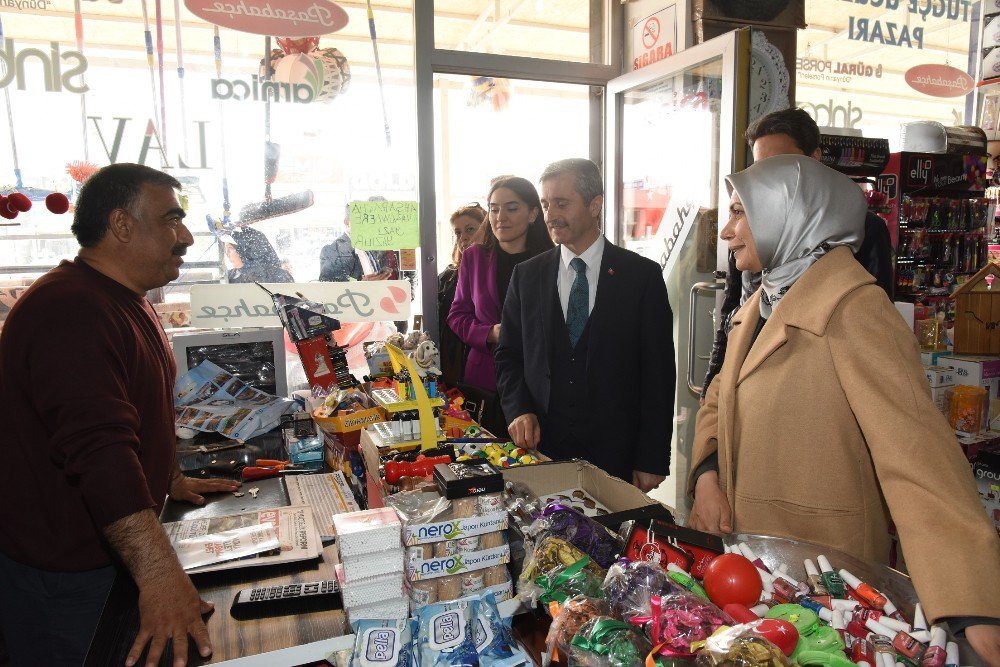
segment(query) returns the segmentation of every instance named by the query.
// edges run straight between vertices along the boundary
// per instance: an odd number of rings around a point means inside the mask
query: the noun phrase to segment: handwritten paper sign
[[[307,299],[325,304],[329,315],[343,322],[382,321],[395,321],[408,319],[410,312],[410,285],[406,280],[368,281],[264,284],[269,291],[294,296],[297,292]],[[208,284],[191,286],[191,326],[196,327],[216,328],[281,326],[270,295],[255,284]]]
[[[395,250],[419,247],[418,203],[411,201],[359,201],[350,203],[351,240],[355,248],[363,250]]]

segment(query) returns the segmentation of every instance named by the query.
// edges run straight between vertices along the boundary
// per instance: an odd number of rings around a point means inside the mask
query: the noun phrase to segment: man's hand
[[[188,634],[193,638],[202,657],[208,657],[212,651],[208,630],[201,616],[215,609],[212,603],[201,600],[189,577],[182,571],[176,571],[173,576],[156,580],[146,587],[140,587],[139,603],[140,621],[139,632],[130,650],[125,663],[126,667],[136,664],[145,646],[150,644],[145,667],[155,667],[158,663],[168,640],[173,643],[173,667],[182,667],[187,664],[188,652]]]
[[[695,485],[695,500],[687,523],[688,527],[710,533],[732,533],[732,512],[726,496],[720,487],[718,481],[718,472],[712,470],[699,475]]]
[[[362,280],[365,281],[373,281],[388,280],[391,275],[391,271],[384,271],[376,273],[363,275]]]
[[[233,480],[219,479],[198,479],[185,476],[177,470],[171,480],[169,490],[169,497],[174,500],[186,502],[197,505],[202,505],[206,502],[202,494],[221,492],[234,492],[240,487],[241,483]]]
[[[492,326],[487,336],[487,343],[497,343],[499,339],[500,331],[500,323]]]
[[[966,637],[974,651],[991,667],[1000,667],[1000,626],[982,624],[968,627],[965,632]]]
[[[665,476],[648,473],[635,470],[633,474],[632,484],[637,487],[645,493],[654,489],[665,480]]]
[[[103,531],[110,545],[119,555],[139,589],[140,630],[125,662],[126,667],[135,665],[146,643],[150,645],[146,667],[156,667],[168,639],[173,641],[174,667],[182,667],[187,663],[189,633],[194,639],[202,657],[208,657],[212,651],[207,629],[200,615],[212,610],[212,605],[202,602],[188,575],[183,570],[157,516],[152,509],[145,509],[120,519],[105,527]]]
[[[536,449],[540,439],[540,427],[536,415],[532,413],[526,413],[516,418],[509,424],[508,431],[511,438],[518,447],[525,449]]]

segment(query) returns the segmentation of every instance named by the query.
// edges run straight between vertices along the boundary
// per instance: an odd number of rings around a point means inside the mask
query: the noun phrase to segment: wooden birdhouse
[[[954,292],[952,296],[956,301],[954,337],[954,352],[958,354],[1000,354],[1000,266],[991,262]]]

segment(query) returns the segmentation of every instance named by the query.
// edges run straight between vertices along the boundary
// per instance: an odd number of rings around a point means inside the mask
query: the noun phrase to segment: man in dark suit
[[[596,164],[584,159],[567,159],[549,165],[540,178],[545,222],[558,246],[516,266],[504,304],[496,360],[499,392],[512,439],[521,447],[535,447],[553,459],[580,457],[648,492],[660,484],[669,470],[675,385],[675,369],[671,311],[660,267],[656,263],[606,241],[600,228],[604,186]]]

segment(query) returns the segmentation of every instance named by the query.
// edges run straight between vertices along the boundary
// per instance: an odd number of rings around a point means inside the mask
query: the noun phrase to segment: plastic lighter
[[[667,568],[669,577],[678,584],[692,593],[706,601],[710,601],[709,597],[700,584],[696,581],[686,572],[674,563],[668,563]]]
[[[946,646],[946,652],[945,667],[958,667],[960,659],[958,645],[954,642],[948,642]]]

